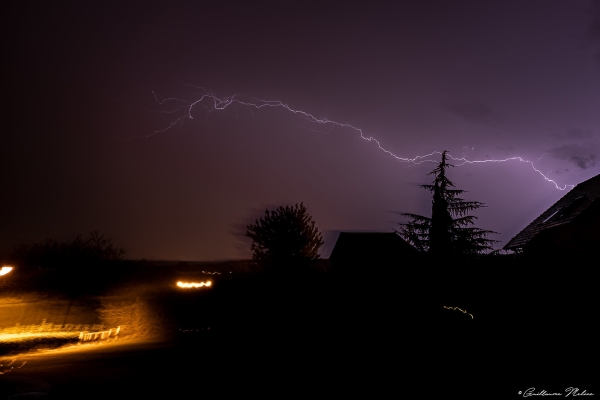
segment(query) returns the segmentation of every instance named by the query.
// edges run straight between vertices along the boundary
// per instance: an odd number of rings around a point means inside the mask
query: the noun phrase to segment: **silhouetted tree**
[[[251,249],[253,253],[253,262],[268,269],[279,268],[293,269],[295,267],[304,267],[319,258],[318,251],[323,242],[321,235],[303,203],[299,205],[280,207],[273,211],[265,210],[265,216],[248,225],[245,235],[252,239]]]
[[[42,242],[26,244],[17,247],[13,253],[12,257],[20,266],[44,269],[70,271],[81,268],[97,266],[109,262],[122,260],[125,253],[125,249],[116,247],[111,240],[102,235],[97,230],[90,233],[89,238],[85,239],[78,234],[72,242],[61,242],[51,239],[47,239]]]
[[[420,186],[432,193],[432,213],[431,218],[415,214],[405,213],[401,215],[410,218],[410,222],[402,224],[399,234],[421,252],[433,255],[455,255],[460,256],[482,254],[492,250],[492,246],[497,240],[488,239],[489,235],[497,232],[480,229],[472,226],[477,217],[467,214],[486,205],[476,201],[466,201],[459,197],[465,191],[456,189],[453,183],[446,177],[446,169],[455,166],[447,162],[447,151],[443,151],[441,161],[429,175],[434,175],[434,183]]]
[[[97,231],[92,231],[87,239],[78,234],[72,242],[58,242],[52,239],[37,243],[25,244],[16,248],[12,257],[19,267],[40,269],[44,272],[42,285],[43,289],[57,290],[67,296],[70,301],[64,317],[63,326],[66,322],[73,302],[77,297],[96,294],[112,278],[111,271],[104,269],[110,265],[122,260],[125,253],[124,249],[115,246],[110,239],[106,238]]]

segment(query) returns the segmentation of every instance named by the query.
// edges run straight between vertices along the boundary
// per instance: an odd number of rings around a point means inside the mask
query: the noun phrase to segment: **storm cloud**
[[[35,2],[10,2],[3,40],[4,113],[0,163],[0,180],[4,196],[0,196],[0,255],[10,253],[15,245],[52,238],[63,241],[97,229],[128,249],[127,257],[138,259],[205,261],[250,258],[250,246],[241,233],[256,209],[304,201],[322,232],[353,230],[390,232],[398,227],[387,210],[399,210],[426,215],[431,212],[431,197],[417,185],[430,182],[428,174],[443,149],[472,161],[504,160],[508,162],[464,164],[451,172],[458,186],[470,190],[468,198],[486,203],[477,226],[500,232],[499,241],[506,241],[565,193],[559,190],[600,173],[600,71],[593,57],[600,49],[600,3],[596,0],[384,2],[303,2],[301,7],[289,2],[168,2],[148,0],[141,10],[137,2]],[[190,114],[185,106],[202,98],[203,86],[225,100],[237,93],[273,101],[259,108],[240,104],[196,102]],[[332,123],[310,122],[280,106],[278,102]],[[409,166],[400,159],[430,155],[428,162]],[[331,249],[337,237],[332,235],[326,245]]]
[[[569,161],[578,167],[584,170],[595,166],[597,158],[594,147],[587,146],[583,146],[576,144],[572,144],[568,145],[565,145],[548,150],[548,153],[556,158]]]
[[[587,35],[592,45],[596,48],[596,52],[594,57],[600,69],[600,1],[595,1],[591,8],[592,20],[587,30]]]
[[[562,134],[556,134],[552,135],[554,138],[564,140],[580,140],[589,139],[595,136],[593,132],[588,130],[578,129],[569,129],[566,133]]]
[[[468,121],[489,126],[500,126],[503,120],[503,116],[493,110],[487,105],[483,103],[472,103],[470,104],[446,104],[442,105],[442,108],[451,113]]]

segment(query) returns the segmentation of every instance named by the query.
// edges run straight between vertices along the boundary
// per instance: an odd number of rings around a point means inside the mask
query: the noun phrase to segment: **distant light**
[[[458,307],[451,307],[443,306],[443,308],[451,310],[456,310],[462,312],[462,313],[467,314],[473,319],[474,319],[473,315],[467,311],[462,309]]]
[[[211,281],[201,282],[186,282],[178,281],[177,284],[178,287],[186,289],[191,288],[211,287],[212,283]]]
[[[4,267],[0,268],[0,276],[5,275],[12,271],[13,269],[13,267],[7,266],[2,266]]]

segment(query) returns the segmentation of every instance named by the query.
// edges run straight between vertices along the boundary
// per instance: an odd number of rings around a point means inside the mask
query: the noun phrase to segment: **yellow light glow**
[[[445,309],[456,310],[460,311],[465,314],[468,314],[473,319],[474,319],[473,315],[465,310],[462,309],[458,307],[451,307],[443,306]]]
[[[18,324],[12,327],[0,329],[0,344],[16,344],[21,348],[20,355],[25,356],[45,354],[55,354],[59,352],[68,352],[85,350],[92,346],[107,344],[114,345],[119,338],[119,334],[123,329],[119,326],[109,329],[100,324],[88,325],[59,325],[47,324],[44,319],[41,325],[32,325],[22,326]],[[8,358],[0,356],[0,375],[7,373],[22,367],[25,363],[20,366],[10,366],[16,359],[6,365]],[[48,348],[39,348],[39,344],[43,345],[46,341],[52,345]],[[53,345],[61,345],[54,349]]]
[[[9,266],[2,266],[4,267],[0,268],[0,276],[5,275],[12,271],[13,269],[13,267]]]
[[[186,289],[192,288],[211,287],[212,283],[211,281],[201,282],[186,282],[178,281],[177,284],[178,287]]]
[[[104,331],[96,332],[80,332],[79,337],[80,341],[90,341],[107,339],[111,337],[117,338],[121,328],[119,325],[116,329],[112,329]]]
[[[0,342],[18,342],[44,338],[56,338],[73,339],[78,337],[78,333],[74,332],[45,332],[39,333],[31,332],[33,333],[24,332],[22,333],[0,333]]]
[[[18,360],[15,357],[10,363],[6,364],[2,364],[2,360],[0,360],[0,375],[3,375],[9,372],[12,372],[13,370],[22,368],[27,362],[27,361],[22,362],[20,365],[14,363]],[[15,364],[14,366],[12,365]]]

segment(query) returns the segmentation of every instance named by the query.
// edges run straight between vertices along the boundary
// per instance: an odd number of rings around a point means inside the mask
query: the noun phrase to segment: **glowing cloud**
[[[0,276],[6,275],[7,274],[13,270],[13,267],[7,266],[2,266],[4,267],[0,268]]]

